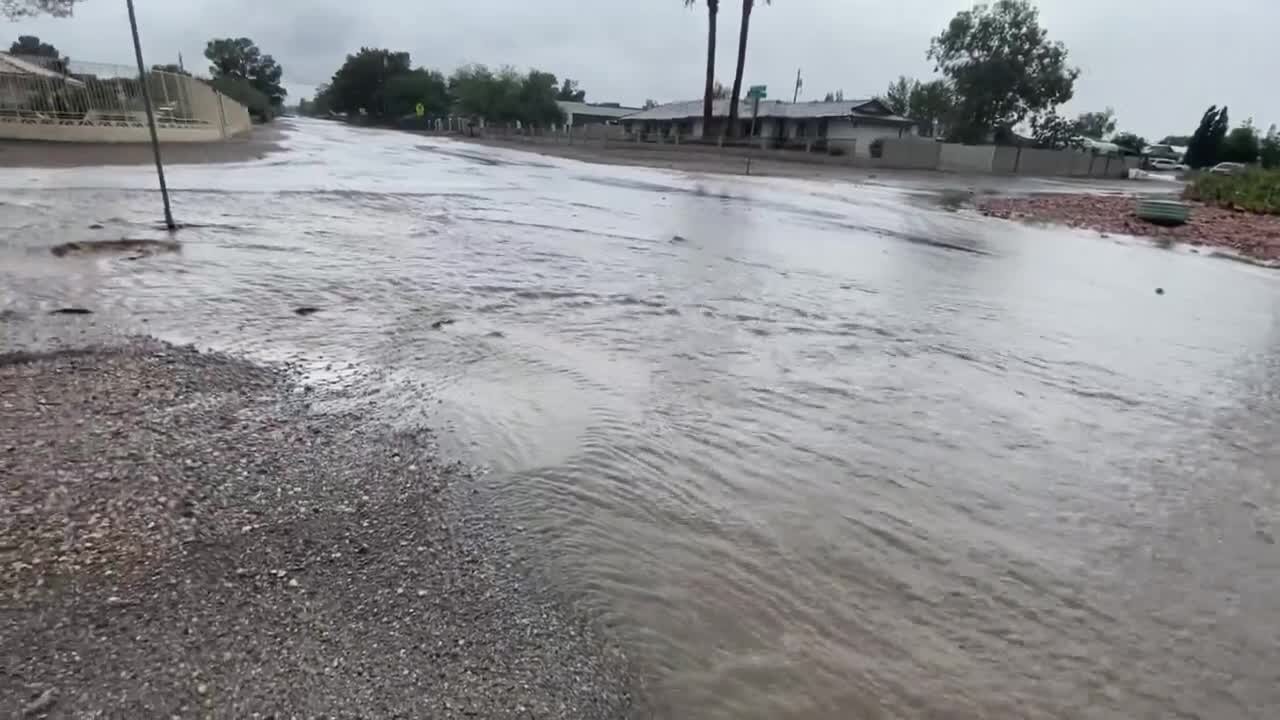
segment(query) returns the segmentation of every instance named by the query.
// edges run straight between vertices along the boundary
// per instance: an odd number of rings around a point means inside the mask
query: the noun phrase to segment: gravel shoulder
[[[1024,197],[1003,197],[983,199],[979,204],[979,211],[990,217],[1065,225],[1070,227],[1090,229],[1103,233],[1148,237],[1159,240],[1225,248],[1242,256],[1267,263],[1280,263],[1280,216],[1262,215],[1236,211],[1189,201],[1192,216],[1186,225],[1167,227],[1149,223],[1134,215],[1135,198],[1128,196],[1081,194],[1043,194]]]
[[[638,685],[624,658],[504,546],[502,531],[465,508],[471,482],[463,469],[441,465],[427,433],[395,432],[359,416],[323,415],[310,410],[312,395],[285,370],[265,368],[232,358],[138,339],[108,345],[0,355],[0,682],[1,717],[263,717],[615,718],[639,716]]]

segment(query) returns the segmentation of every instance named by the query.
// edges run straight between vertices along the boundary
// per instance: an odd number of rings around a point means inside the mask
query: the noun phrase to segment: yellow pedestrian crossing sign
[[[416,106],[416,113],[419,118],[424,117],[426,108],[424,104],[420,102]]]

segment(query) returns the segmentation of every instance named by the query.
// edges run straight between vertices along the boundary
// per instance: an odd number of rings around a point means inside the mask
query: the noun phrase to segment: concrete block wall
[[[938,169],[941,150],[941,144],[933,140],[915,139],[883,139],[881,156],[878,165],[889,168],[912,169]]]
[[[988,145],[967,145],[952,143],[940,143],[939,169],[944,171],[989,173],[993,171],[993,163],[997,147]]]

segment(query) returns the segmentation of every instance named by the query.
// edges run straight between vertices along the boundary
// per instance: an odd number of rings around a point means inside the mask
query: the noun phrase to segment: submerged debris
[[[50,250],[56,257],[79,256],[109,253],[131,254],[138,257],[160,253],[172,253],[181,251],[181,244],[174,240],[134,239],[122,238],[115,240],[98,240],[72,241],[53,246]]]

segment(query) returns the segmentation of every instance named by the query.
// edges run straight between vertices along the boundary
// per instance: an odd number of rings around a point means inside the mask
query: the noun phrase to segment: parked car
[[[1150,169],[1157,171],[1184,171],[1189,169],[1188,166],[1166,158],[1157,158],[1150,161]]]
[[[1235,162],[1222,162],[1211,168],[1210,172],[1214,174],[1225,175],[1232,175],[1244,172],[1246,168],[1246,164]]]

